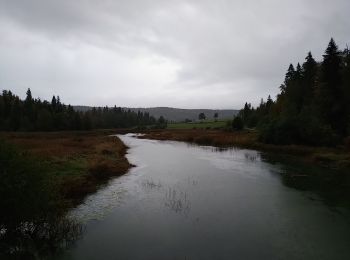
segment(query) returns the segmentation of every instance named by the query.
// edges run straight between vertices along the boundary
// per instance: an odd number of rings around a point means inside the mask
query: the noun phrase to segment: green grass
[[[184,129],[203,128],[210,128],[212,129],[225,127],[227,121],[225,120],[220,121],[206,120],[208,121],[199,122],[181,123],[169,123],[167,128],[170,129]]]
[[[77,176],[86,174],[88,170],[88,165],[87,158],[77,156],[77,157],[72,158],[68,159],[61,159],[57,158],[48,161],[49,164],[53,174],[58,177],[73,176]]]

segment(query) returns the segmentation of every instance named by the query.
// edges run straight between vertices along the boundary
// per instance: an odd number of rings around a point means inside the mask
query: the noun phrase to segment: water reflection
[[[267,153],[251,150],[235,148],[222,148],[207,146],[199,146],[194,144],[187,145],[197,152],[200,150],[208,152],[200,158],[208,160],[214,165],[220,169],[231,170],[235,171],[239,162],[246,168],[262,167],[267,166],[263,171],[267,170],[274,176],[278,177],[283,185],[297,190],[304,191],[314,192],[321,198],[313,200],[323,201],[328,206],[334,207],[339,206],[350,208],[350,180],[349,176],[346,172],[333,169],[329,169],[303,162],[296,157],[271,153]],[[255,169],[255,174],[248,170],[243,173],[250,177],[255,177],[261,172]],[[212,153],[219,153],[220,156],[215,155]]]
[[[105,188],[101,188],[98,192],[87,197],[84,202],[75,209],[70,212],[70,216],[75,218],[80,221],[78,222],[85,223],[92,220],[101,220],[107,215],[112,212],[114,208],[123,203],[123,197],[127,192],[120,184],[121,179],[115,179],[111,180]]]
[[[311,191],[317,194],[324,203],[328,206],[336,207],[337,206],[342,206],[350,208],[350,180],[348,172],[316,166],[311,164],[304,163],[297,159],[291,156],[272,154],[265,153],[261,156],[265,162],[279,166],[281,170],[278,173],[281,179],[281,182],[286,186],[297,190],[306,191]]]

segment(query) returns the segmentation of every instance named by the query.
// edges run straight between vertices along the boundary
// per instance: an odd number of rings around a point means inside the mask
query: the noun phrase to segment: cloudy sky
[[[34,96],[49,99],[53,94],[59,95],[64,102],[77,105],[112,105],[137,107],[166,106],[189,108],[240,108],[247,100],[255,104],[270,93],[275,97],[289,63],[302,62],[308,51],[312,51],[316,59],[320,60],[328,42],[332,36],[342,49],[350,42],[349,0],[192,0],[22,0],[0,0],[0,89],[9,89],[23,97],[27,88],[31,88]]]

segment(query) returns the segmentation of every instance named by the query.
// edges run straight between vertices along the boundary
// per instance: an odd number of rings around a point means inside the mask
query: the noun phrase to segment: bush
[[[290,118],[282,117],[271,120],[265,119],[259,126],[260,133],[259,140],[265,143],[288,145],[289,144],[297,144],[320,145],[330,146],[338,144],[340,140],[339,136],[334,133],[330,126],[324,125],[316,119],[308,116],[300,117],[288,117]]]
[[[289,119],[283,118],[278,119],[270,120],[264,120],[265,123],[259,125],[260,133],[259,140],[266,143],[277,144],[288,144],[297,143],[298,138],[297,133],[298,133],[295,121],[291,118]]]
[[[317,145],[334,146],[340,143],[341,139],[332,129],[330,125],[326,125],[321,122],[314,117],[306,116],[306,118],[301,117],[299,121],[299,127],[298,131],[299,131],[300,142],[311,145]]]
[[[244,126],[244,124],[242,118],[238,116],[237,116],[233,119],[232,124],[232,129],[237,130],[242,130]]]

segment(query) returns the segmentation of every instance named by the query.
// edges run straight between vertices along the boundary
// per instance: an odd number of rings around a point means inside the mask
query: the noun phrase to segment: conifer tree
[[[327,48],[325,52],[321,68],[320,82],[317,95],[317,103],[320,117],[325,124],[329,124],[333,129],[340,133],[344,131],[344,122],[342,122],[343,113],[342,108],[344,104],[344,100],[342,95],[341,86],[341,59],[340,52],[335,42],[332,37],[329,43]]]
[[[311,104],[314,94],[316,84],[317,72],[317,63],[314,59],[311,53],[312,52],[309,52],[302,66],[303,68],[303,105],[307,106]]]

